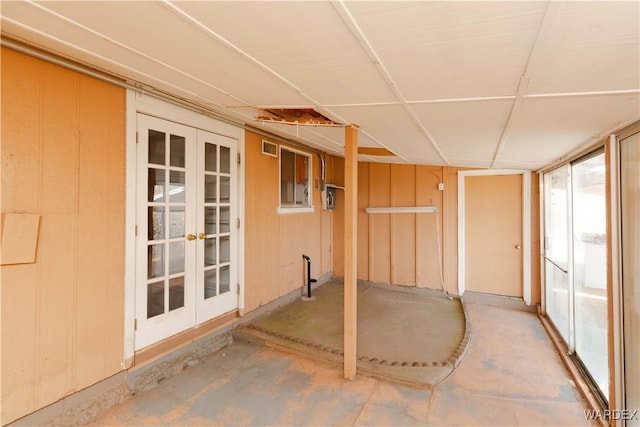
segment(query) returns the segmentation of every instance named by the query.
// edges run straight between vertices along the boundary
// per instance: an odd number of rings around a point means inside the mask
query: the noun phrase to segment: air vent
[[[277,158],[278,156],[277,144],[264,140],[262,140],[262,154],[265,155]]]

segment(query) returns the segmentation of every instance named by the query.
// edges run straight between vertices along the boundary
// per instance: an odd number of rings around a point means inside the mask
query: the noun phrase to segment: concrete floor
[[[459,299],[448,299],[439,291],[381,284],[360,283],[357,289],[358,293],[357,368],[364,372],[413,386],[431,388],[449,375],[460,360],[467,346],[469,337],[466,333],[466,319]],[[342,281],[332,281],[314,291],[314,301],[295,301],[239,328],[241,335],[256,338],[278,348],[302,352],[308,356],[342,365],[344,315],[343,311],[344,285]]]
[[[239,341],[175,376],[115,407],[90,424],[95,426],[132,425],[285,425],[289,426],[318,425],[485,425],[489,426],[504,425],[566,426],[589,425],[584,416],[585,404],[569,378],[536,316],[532,313],[470,303],[467,309],[472,327],[472,334],[468,349],[458,368],[447,378],[433,389],[417,389],[360,375],[353,381],[343,381],[341,371],[333,366],[298,355],[279,351],[248,340]]]

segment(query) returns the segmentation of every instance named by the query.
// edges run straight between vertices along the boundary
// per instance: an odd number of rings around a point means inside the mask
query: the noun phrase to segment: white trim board
[[[522,212],[523,216],[522,221],[522,235],[523,241],[522,245],[523,285],[523,297],[524,301],[527,305],[531,305],[531,172],[527,170],[499,169],[492,169],[488,170],[481,170],[459,171],[458,174],[458,292],[461,297],[465,291],[465,248],[466,244],[465,227],[465,178],[468,176],[488,176],[511,175],[517,174],[522,175],[522,197],[523,203]]]

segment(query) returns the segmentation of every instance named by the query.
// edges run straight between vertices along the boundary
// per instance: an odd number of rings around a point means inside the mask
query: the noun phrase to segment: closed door
[[[236,140],[145,115],[138,114],[137,173],[138,196],[136,226],[136,324],[135,347],[140,349],[219,315],[237,308],[237,272],[234,256],[237,252],[236,229],[232,225],[232,218],[236,218]]]
[[[482,175],[465,177],[465,290],[500,295],[518,297],[523,297],[522,269],[522,174],[512,175]]]

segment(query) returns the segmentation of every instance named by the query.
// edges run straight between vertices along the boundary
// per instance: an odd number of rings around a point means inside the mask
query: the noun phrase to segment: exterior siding
[[[125,158],[125,90],[4,48],[2,52],[2,213],[31,213],[41,215],[36,260],[33,264],[2,265],[2,425],[10,422],[121,371],[123,352],[124,200]]]

